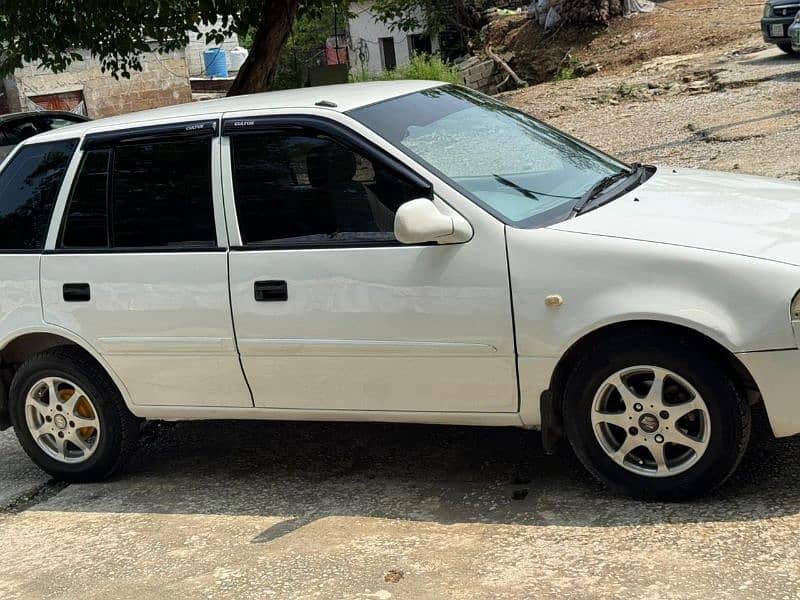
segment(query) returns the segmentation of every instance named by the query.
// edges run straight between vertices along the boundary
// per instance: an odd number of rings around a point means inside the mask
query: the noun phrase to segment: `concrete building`
[[[361,2],[353,2],[350,6],[351,17],[348,24],[349,34],[351,72],[356,73],[366,72],[377,73],[385,69],[391,69],[408,64],[413,52],[428,53],[437,53],[439,49],[439,36],[426,34],[423,27],[411,32],[405,32],[391,29],[390,25],[376,20],[375,15],[371,10],[372,2],[368,0]],[[424,23],[424,18],[421,14],[419,22]]]
[[[141,57],[143,70],[139,72],[132,71],[130,79],[115,79],[107,72],[102,72],[100,62],[85,51],[81,51],[84,60],[73,62],[64,72],[56,73],[41,69],[34,63],[28,64],[0,82],[0,113],[42,110],[68,110],[96,118],[192,101],[191,81],[205,79],[203,52],[215,44],[206,44],[205,38],[197,39],[197,33],[189,32],[189,44],[183,49],[166,54],[146,53]],[[239,45],[238,37],[234,35],[220,45],[230,55],[230,51]],[[199,25],[200,32],[204,33],[214,26]],[[231,75],[227,84],[234,80]]]
[[[132,71],[130,79],[114,79],[108,72],[102,73],[100,62],[90,56],[88,52],[81,52],[84,61],[74,61],[64,72],[56,73],[38,68],[37,64],[27,64],[2,81],[5,104],[2,108],[9,112],[40,110],[44,109],[73,111],[96,118],[191,101],[191,95],[185,50],[162,55],[147,53],[142,56],[142,72]]]

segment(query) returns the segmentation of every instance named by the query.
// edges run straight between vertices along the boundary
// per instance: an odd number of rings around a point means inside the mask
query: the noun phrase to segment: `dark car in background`
[[[790,54],[794,52],[788,30],[800,10],[800,0],[768,0],[764,8],[764,13],[761,23],[763,37],[766,42],[775,44],[783,51]]]
[[[23,112],[0,115],[0,162],[12,151],[15,146],[24,140],[37,134],[81,122],[88,121],[88,117],[76,113],[57,111],[41,111],[37,112]]]

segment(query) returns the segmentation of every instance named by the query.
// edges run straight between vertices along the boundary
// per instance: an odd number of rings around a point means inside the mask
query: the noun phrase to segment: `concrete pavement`
[[[169,425],[147,440],[127,471],[106,484],[72,485],[21,512],[0,514],[0,598],[413,598],[541,597],[546,598],[681,598],[800,597],[800,563],[796,541],[800,527],[800,440],[778,440],[755,447],[734,479],[709,499],[685,504],[640,503],[611,495],[587,476],[567,451],[556,457],[543,456],[536,433],[501,429],[352,424],[211,423]]]

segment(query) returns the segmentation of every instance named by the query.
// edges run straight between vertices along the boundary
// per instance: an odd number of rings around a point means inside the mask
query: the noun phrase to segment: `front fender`
[[[733,353],[795,348],[796,344],[790,321],[789,304],[800,286],[800,267],[736,255],[653,243],[544,229],[524,230],[509,228],[507,232],[510,277],[514,311],[521,398],[520,415],[526,425],[536,427],[541,424],[540,397],[549,388],[554,369],[566,351],[585,336],[608,325],[633,321],[660,321],[696,330]],[[563,301],[559,306],[547,306],[545,297],[559,295]]]
[[[791,265],[725,253],[631,240],[551,230],[522,230],[509,228],[507,238],[518,352],[522,356],[558,357],[584,335],[603,326],[631,320],[657,320],[696,329],[734,353],[796,347],[790,320],[789,307],[792,298],[800,287],[800,268]],[[555,308],[545,305],[545,296],[560,295],[564,303]]]

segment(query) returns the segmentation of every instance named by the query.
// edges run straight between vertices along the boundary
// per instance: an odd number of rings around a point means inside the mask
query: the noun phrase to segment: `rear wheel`
[[[785,53],[792,55],[794,55],[798,53],[792,48],[792,44],[790,43],[780,43],[776,45],[778,46],[778,48]]]
[[[55,478],[68,481],[89,481],[103,479],[122,466],[135,447],[138,434],[138,421],[127,409],[115,385],[101,367],[89,356],[77,349],[65,347],[48,350],[36,355],[24,363],[14,376],[9,395],[11,419],[19,441],[27,453],[38,466]]]
[[[747,445],[750,432],[750,410],[722,366],[707,354],[679,343],[669,342],[656,345],[643,340],[632,339],[622,343],[617,343],[598,348],[575,368],[567,383],[564,406],[565,425],[571,445],[587,469],[611,487],[636,497],[671,500],[698,496],[721,484],[736,468]]]

